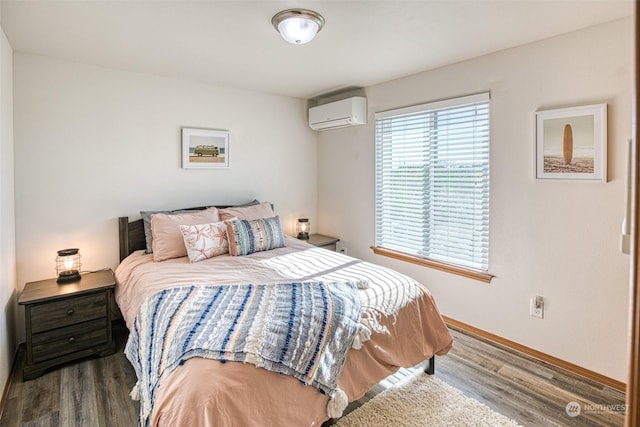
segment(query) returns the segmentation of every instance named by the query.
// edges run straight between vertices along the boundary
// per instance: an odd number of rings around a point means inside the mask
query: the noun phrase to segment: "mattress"
[[[116,269],[116,299],[127,326],[131,328],[141,305],[149,297],[162,290],[178,286],[290,283],[296,281],[358,282],[362,309],[361,322],[372,331],[371,338],[358,350],[350,349],[338,386],[347,394],[349,401],[357,400],[375,384],[401,367],[413,366],[434,355],[445,355],[452,346],[452,338],[441,317],[433,297],[424,286],[407,276],[390,269],[317,247],[288,236],[285,247],[244,256],[223,255],[192,264],[186,257],[154,262],[152,256],[140,251],[132,253]],[[293,378],[240,362],[221,362],[196,357],[188,360],[161,380],[150,419],[151,426],[258,426],[267,425],[318,426],[327,419],[327,396]]]

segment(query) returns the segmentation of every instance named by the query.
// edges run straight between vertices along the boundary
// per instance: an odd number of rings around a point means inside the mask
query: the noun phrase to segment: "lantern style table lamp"
[[[299,218],[296,224],[297,238],[303,240],[309,240],[310,223],[308,218]]]
[[[79,280],[81,279],[80,270],[80,256],[78,248],[71,248],[57,251],[56,264],[56,271],[58,275],[57,284],[65,283]]]

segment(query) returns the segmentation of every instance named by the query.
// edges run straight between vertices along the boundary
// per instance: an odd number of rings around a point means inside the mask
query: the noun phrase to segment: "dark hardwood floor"
[[[0,426],[41,427],[69,427],[73,426],[96,427],[137,426],[138,404],[130,398],[129,393],[136,381],[134,370],[122,353],[128,332],[124,326],[118,324],[113,331],[119,350],[113,355],[102,358],[89,358],[77,363],[73,363],[51,370],[40,377],[29,381],[23,381],[21,373],[25,357],[25,352],[20,352],[7,397],[4,410],[0,419]]]
[[[551,366],[452,329],[455,342],[454,347],[448,355],[436,358],[436,376],[474,398],[525,426],[622,426],[624,422],[624,393],[571,374]],[[25,354],[20,354],[0,422],[0,426],[64,426],[101,427],[136,426],[138,406],[128,395],[136,380],[134,372],[122,352],[126,338],[126,329],[120,327],[115,329],[119,351],[110,357],[89,359],[53,370],[34,380],[23,382],[20,374]],[[359,401],[349,405],[346,411],[351,411],[387,388],[411,375],[419,373],[423,367],[418,366],[401,370],[378,385]],[[575,417],[569,417],[565,409],[570,402],[580,403],[581,413]],[[330,421],[323,426],[331,426]]]

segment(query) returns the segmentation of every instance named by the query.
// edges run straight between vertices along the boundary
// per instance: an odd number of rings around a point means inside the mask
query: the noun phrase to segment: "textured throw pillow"
[[[180,229],[182,233],[188,257],[191,263],[197,262],[220,255],[224,254],[229,252],[226,224],[221,221],[219,222],[194,225],[180,225]]]
[[[182,234],[180,229],[180,225],[192,225],[219,222],[220,220],[217,208],[213,207],[205,210],[194,213],[168,214],[155,214],[151,216],[151,228],[153,239],[152,245],[153,253],[153,259],[157,262],[172,258],[185,257],[187,253]]]
[[[229,243],[229,253],[233,256],[241,256],[250,254],[256,252],[265,251],[285,246],[285,239],[279,218],[279,217],[262,218],[253,220],[246,220],[238,219],[225,221]]]
[[[234,217],[243,220],[253,220],[261,218],[269,218],[275,216],[271,203],[267,202],[263,202],[263,203],[256,205],[220,209],[220,220],[229,220]]]

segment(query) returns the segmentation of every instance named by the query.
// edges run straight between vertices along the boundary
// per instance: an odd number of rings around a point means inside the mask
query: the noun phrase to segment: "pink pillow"
[[[151,216],[151,228],[153,240],[152,244],[153,250],[153,260],[157,262],[173,258],[183,257],[187,255],[187,251],[184,242],[182,233],[180,229],[180,225],[191,225],[211,223],[220,221],[219,214],[217,208],[212,207],[202,211],[193,213],[184,213],[171,215],[158,213]]]
[[[193,225],[180,225],[180,229],[182,233],[188,257],[191,263],[199,262],[199,261],[221,255],[229,252],[229,242],[227,236],[227,230],[225,222],[220,221],[213,223]]]
[[[229,220],[235,217],[236,218],[242,220],[254,220],[262,218],[267,218],[274,217],[275,214],[270,203],[269,202],[265,202],[258,205],[239,207],[235,207],[220,209],[220,221]]]

